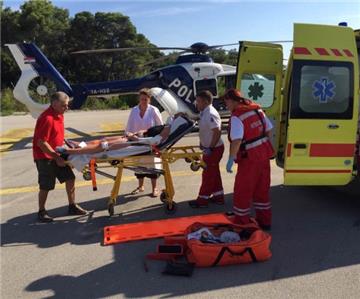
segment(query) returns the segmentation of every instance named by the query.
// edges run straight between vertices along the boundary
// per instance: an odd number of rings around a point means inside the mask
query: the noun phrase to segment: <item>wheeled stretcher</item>
[[[174,147],[173,145],[185,135],[193,129],[195,123],[190,120],[186,119],[186,121],[179,126],[170,134],[166,140],[156,146],[146,145],[130,146],[120,150],[104,152],[93,155],[75,155],[68,158],[69,163],[82,172],[85,180],[92,180],[93,191],[97,190],[96,181],[96,174],[104,176],[113,179],[114,183],[107,204],[108,212],[111,217],[114,213],[114,209],[120,189],[123,170],[126,169],[139,173],[148,174],[158,174],[163,175],[165,183],[165,189],[162,190],[160,197],[161,202],[163,202],[166,213],[175,213],[177,204],[173,201],[175,192],[171,175],[170,164],[180,159],[184,159],[190,166],[191,170],[196,171],[205,166],[205,164],[202,160],[202,152],[198,146],[184,146]],[[112,175],[104,171],[107,168],[116,168],[116,175]],[[150,160],[154,161],[154,158],[159,158],[153,162],[148,164],[143,161]]]

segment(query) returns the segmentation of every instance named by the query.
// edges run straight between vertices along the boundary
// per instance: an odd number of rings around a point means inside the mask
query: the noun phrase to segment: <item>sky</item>
[[[291,1],[287,0],[279,1],[201,0],[151,0],[111,1],[89,0],[85,1],[75,0],[65,0],[59,1],[53,0],[53,4],[59,7],[68,9],[71,16],[82,11],[99,12],[119,12],[130,17],[138,32],[143,34],[154,44],[158,46],[169,46],[186,47],[195,42],[204,42],[210,45],[236,43],[241,40],[260,41],[292,40],[293,28],[293,23],[310,23],[336,25],[340,22],[347,22],[349,26],[355,29],[360,29],[360,1],[315,1],[305,0]],[[10,6],[13,10],[17,10],[24,1],[12,0],[4,0],[4,7]],[[284,57],[287,57],[292,44],[287,42],[284,46]]]

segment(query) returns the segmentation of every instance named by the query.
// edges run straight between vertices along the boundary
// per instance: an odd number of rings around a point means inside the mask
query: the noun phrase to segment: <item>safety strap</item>
[[[159,148],[155,145],[151,145],[151,149],[154,155],[158,157],[162,156],[161,155],[161,152]]]
[[[217,265],[221,260],[226,252],[228,252],[233,256],[242,256],[246,253],[250,253],[249,254],[253,262],[257,262],[256,256],[255,255],[251,247],[247,247],[242,251],[238,253],[231,250],[229,247],[225,246],[224,248],[223,246],[217,257],[212,265],[213,267]]]
[[[248,140],[246,140],[241,143],[240,150],[242,151],[246,151],[246,146],[251,144],[257,141],[266,137],[267,137],[266,132],[266,126],[263,119],[260,114],[259,110],[257,109],[253,111],[257,114],[257,115],[259,119],[261,122],[263,130],[262,131],[261,135],[255,138]]]
[[[90,165],[90,171],[92,183],[93,191],[97,191],[96,177],[95,168],[95,161],[96,163],[95,159],[91,159],[89,165],[90,163],[89,167]]]

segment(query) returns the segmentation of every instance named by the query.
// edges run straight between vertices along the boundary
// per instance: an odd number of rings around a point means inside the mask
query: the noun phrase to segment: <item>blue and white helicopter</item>
[[[22,72],[13,92],[16,99],[26,105],[31,114],[35,118],[48,107],[48,104],[42,104],[41,99],[48,98],[50,93],[61,90],[65,92],[72,98],[71,109],[80,109],[88,97],[102,97],[135,93],[142,88],[150,88],[155,99],[170,115],[180,112],[184,112],[194,119],[198,118],[198,113],[194,102],[196,95],[203,90],[210,90],[214,96],[214,105],[224,117],[228,113],[222,101],[218,101],[220,81],[223,88],[227,89],[235,86],[236,74],[236,67],[228,65],[215,63],[210,56],[206,54],[209,50],[226,46],[238,45],[238,43],[232,44],[209,46],[204,43],[198,42],[188,48],[176,47],[159,47],[160,50],[178,50],[176,63],[156,70],[147,75],[136,79],[89,83],[70,85],[34,43],[8,44],[10,50]],[[78,51],[73,54],[80,54],[116,52],[132,50],[151,50],[155,48],[116,48],[114,49],[102,49]],[[166,55],[155,60],[156,61],[167,58]],[[254,78],[263,80],[267,78]]]

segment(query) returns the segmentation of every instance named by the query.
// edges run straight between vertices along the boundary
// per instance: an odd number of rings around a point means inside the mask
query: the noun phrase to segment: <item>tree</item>
[[[99,12],[94,15],[88,12],[77,13],[71,23],[70,29],[67,36],[68,48],[70,52],[78,50],[106,48],[137,47],[155,47],[141,34],[137,34],[136,29],[130,21],[128,17],[118,13],[103,13]],[[138,66],[161,55],[157,49],[149,51],[132,51],[116,52],[108,54],[85,54],[73,56],[68,61],[70,67],[73,71],[70,75],[72,79],[81,78],[81,82],[90,81],[101,81],[129,79],[144,73]]]
[[[64,37],[69,27],[69,15],[67,10],[53,6],[49,0],[39,1],[31,0],[26,2],[20,7],[20,11],[13,11],[9,8],[1,9],[2,51],[1,59],[2,69],[2,88],[10,86],[17,81],[19,74],[18,68],[8,50],[4,49],[5,43],[15,43],[23,41],[31,42],[35,42],[39,48],[41,48],[52,62],[62,71],[62,60],[65,53],[63,46]]]
[[[1,31],[2,35],[1,44],[2,49],[1,54],[1,88],[9,87],[13,87],[17,80],[20,74],[20,72],[16,63],[8,50],[5,49],[5,44],[18,41],[20,37],[20,27],[18,21],[20,14],[18,11],[14,12],[9,8],[1,9]]]
[[[222,64],[226,64],[235,66],[237,63],[238,56],[238,52],[236,49],[232,49],[228,51],[226,51],[223,49],[212,49],[214,50],[210,50],[209,53],[210,57],[212,57],[215,63],[216,62]]]

